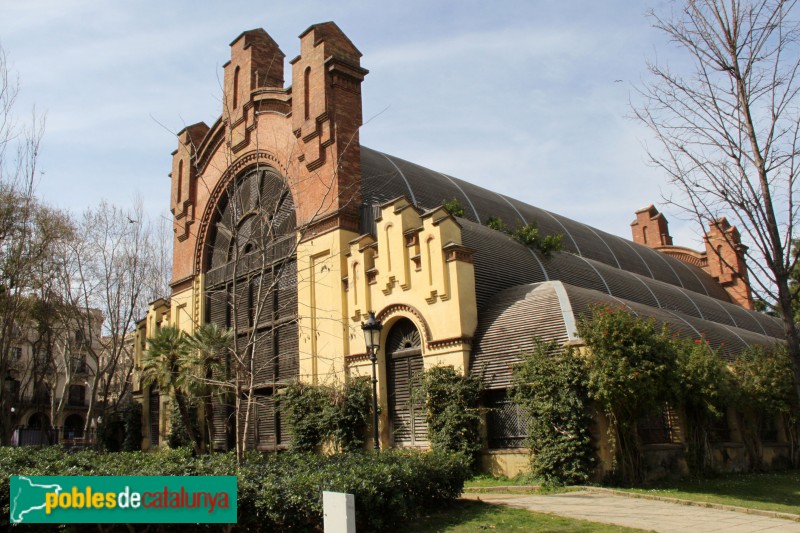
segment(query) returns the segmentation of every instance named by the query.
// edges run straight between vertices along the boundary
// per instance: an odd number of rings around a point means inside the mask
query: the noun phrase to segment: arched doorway
[[[230,380],[235,378],[235,358],[248,363],[243,366],[254,373],[255,390],[247,436],[248,447],[270,451],[286,444],[288,433],[277,409],[275,392],[282,386],[298,378],[299,356],[297,321],[296,225],[293,198],[285,180],[271,168],[263,166],[247,170],[231,182],[216,206],[209,238],[205,245],[206,321],[234,330],[237,336],[235,354],[227,353],[219,378]],[[224,401],[214,401],[214,448],[231,449],[235,444],[236,416],[244,424],[245,410],[237,414],[234,409],[235,398],[230,396]],[[247,398],[242,398],[242,408],[247,404]]]
[[[77,414],[72,414],[67,416],[64,422],[64,434],[65,438],[81,438],[83,435],[83,430],[84,422],[83,417]]]
[[[45,413],[38,412],[31,415],[28,420],[28,427],[32,429],[48,429],[50,426],[50,422],[49,418]]]
[[[427,424],[423,405],[414,401],[413,391],[419,383],[424,367],[422,355],[420,333],[412,321],[406,318],[401,318],[392,327],[387,337],[386,348],[389,420],[394,445],[402,447],[427,445]]]

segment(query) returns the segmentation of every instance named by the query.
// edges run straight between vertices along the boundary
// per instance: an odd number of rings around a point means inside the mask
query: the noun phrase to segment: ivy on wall
[[[456,370],[451,366],[435,366],[424,371],[421,377],[420,384],[414,391],[415,399],[425,405],[431,447],[435,450],[461,453],[465,458],[474,469],[482,446],[479,429],[480,425],[480,414],[479,405],[481,390],[480,378],[472,374],[466,376]]]
[[[523,355],[522,360],[514,370],[513,399],[529,413],[528,442],[531,453],[532,475],[542,478],[548,485],[567,484],[580,484],[586,482],[594,467],[595,455],[589,431],[592,421],[589,411],[588,385],[586,361],[572,349],[562,350],[554,341],[547,343],[538,340],[532,352]]]
[[[593,453],[588,433],[590,401],[604,414],[609,422],[608,437],[615,454],[610,477],[617,482],[635,485],[645,480],[646,472],[644,448],[638,425],[644,417],[662,412],[666,404],[682,408],[686,416],[685,440],[687,464],[694,474],[706,474],[712,469],[711,437],[714,426],[720,422],[728,406],[736,406],[741,416],[740,426],[753,468],[759,468],[762,453],[758,431],[765,417],[783,416],[794,464],[798,464],[798,409],[794,402],[791,366],[784,347],[752,347],[744,351],[729,367],[705,339],[680,340],[652,320],[637,318],[622,308],[593,307],[591,315],[579,321],[578,332],[587,347],[586,355],[580,355],[573,349],[542,342],[514,368],[514,398],[531,416],[529,444],[532,452],[532,470],[550,483],[575,483],[585,479],[591,473]]]
[[[329,443],[335,452],[355,451],[363,447],[365,432],[371,411],[371,391],[368,378],[360,377],[348,380],[343,386],[315,385],[300,383],[294,383],[287,387],[281,398],[281,408],[286,414],[291,433],[291,447],[297,451],[314,451]]]

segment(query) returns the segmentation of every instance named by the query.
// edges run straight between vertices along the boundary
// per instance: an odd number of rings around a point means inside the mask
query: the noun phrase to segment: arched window
[[[291,320],[297,316],[296,231],[294,202],[286,180],[272,169],[257,167],[245,171],[229,184],[216,205],[212,231],[206,244],[208,253],[204,268],[209,321],[223,327],[236,327],[239,341],[238,353],[226,355],[218,372],[220,378],[233,375],[235,357],[253,358],[252,371],[257,384],[254,396],[258,413],[249,429],[248,442],[255,449],[272,450],[285,445],[288,429],[276,410],[275,393],[286,384],[297,379],[299,371],[299,344],[296,323]],[[232,447],[236,441],[234,400],[217,399],[214,409],[214,448],[223,450]]]
[[[176,199],[176,203],[180,203],[182,196],[182,192],[183,170],[183,160],[180,160],[178,167],[177,184]]]
[[[237,109],[238,105],[239,81],[240,68],[241,67],[237,66],[234,71],[233,80],[233,86],[232,105],[234,110]]]
[[[306,66],[304,73],[304,119],[307,120],[310,118],[310,76],[311,68]]]

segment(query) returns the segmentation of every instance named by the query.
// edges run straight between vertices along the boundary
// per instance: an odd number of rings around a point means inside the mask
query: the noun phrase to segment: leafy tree
[[[740,354],[733,362],[732,370],[736,386],[736,401],[741,420],[744,444],[748,449],[752,468],[761,467],[762,450],[758,430],[766,417],[782,416],[790,440],[792,461],[796,466],[799,460],[798,453],[798,409],[792,381],[791,362],[785,347],[779,345],[770,350],[762,346],[751,346]]]
[[[538,341],[531,352],[522,355],[522,361],[514,367],[514,399],[530,416],[528,441],[531,452],[532,473],[543,478],[547,484],[578,484],[586,482],[592,471],[595,461],[595,452],[589,431],[592,421],[589,408],[587,361],[572,349],[563,350],[553,341],[549,342]]]
[[[148,339],[148,348],[142,363],[142,384],[145,386],[157,384],[162,393],[172,394],[176,403],[180,418],[190,438],[195,453],[202,453],[200,440],[195,430],[191,409],[190,400],[186,393],[186,385],[187,379],[185,371],[180,365],[181,360],[189,349],[187,339],[183,332],[172,326],[164,326],[158,330],[152,338]]]
[[[683,51],[691,66],[686,71],[653,63],[648,65],[653,80],[640,90],[641,104],[635,111],[638,118],[653,132],[658,146],[647,151],[652,162],[665,172],[680,194],[672,204],[697,219],[703,228],[725,215],[739,230],[747,247],[742,250],[748,260],[749,278],[763,300],[774,302],[782,320],[794,377],[795,396],[800,400],[800,338],[794,316],[790,280],[798,259],[791,249],[800,219],[796,198],[800,148],[800,57],[798,44],[797,0],[682,0],[670,17],[650,13],[655,26]]]
[[[641,440],[638,433],[638,421],[644,416],[659,412],[667,402],[677,400],[679,384],[675,374],[676,348],[666,329],[659,330],[653,321],[637,318],[623,309],[595,306],[590,317],[579,321],[578,332],[592,353],[588,360],[588,385],[591,396],[609,419],[609,436],[617,451],[615,467],[624,482],[641,482],[644,478],[644,457],[641,450]]]
[[[680,399],[685,411],[687,423],[688,466],[696,474],[706,473],[712,466],[712,457],[710,443],[710,435],[714,422],[722,417],[732,400],[733,388],[732,376],[725,363],[716,350],[712,349],[704,339],[696,339],[692,342],[676,341],[677,347],[676,373],[680,389]]]
[[[187,338],[188,349],[180,357],[179,364],[183,371],[183,380],[188,394],[196,401],[201,401],[203,406],[207,445],[209,450],[214,446],[215,436],[213,396],[228,385],[225,381],[221,381],[219,377],[224,371],[224,358],[233,341],[233,332],[220,327],[213,323],[202,324],[192,335]]]

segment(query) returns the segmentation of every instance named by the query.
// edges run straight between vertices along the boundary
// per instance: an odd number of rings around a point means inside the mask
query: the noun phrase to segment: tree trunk
[[[195,454],[200,455],[202,450],[199,444],[197,433],[195,430],[192,418],[184,395],[179,390],[175,390],[175,398],[180,414],[185,426],[188,435],[192,443]]]

